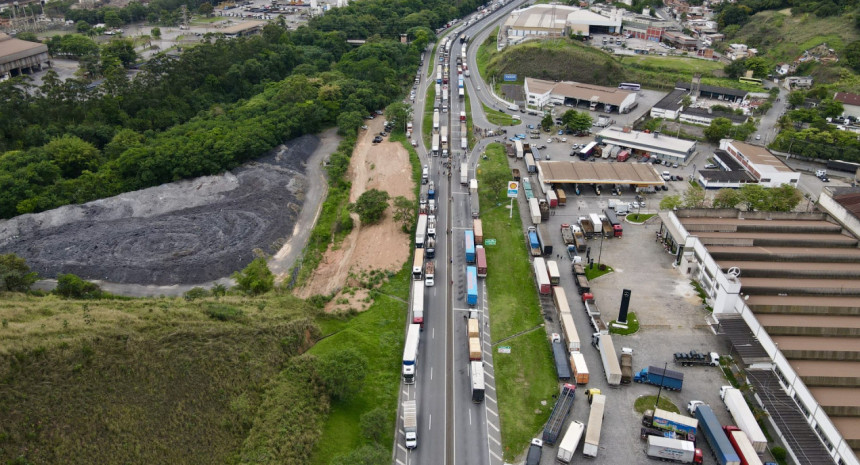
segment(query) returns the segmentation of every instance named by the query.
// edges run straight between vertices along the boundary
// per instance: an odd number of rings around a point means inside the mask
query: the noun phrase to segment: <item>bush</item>
[[[362,223],[367,224],[373,224],[379,222],[382,218],[385,211],[388,207],[389,193],[375,189],[371,189],[361,194],[355,203],[350,205],[350,209],[358,214]]]
[[[367,363],[365,359],[359,352],[352,348],[344,348],[326,355],[318,360],[317,373],[332,398],[339,400],[347,400],[361,390],[367,371]]]
[[[211,318],[220,321],[236,321],[244,318],[244,312],[240,309],[232,306],[221,304],[214,304],[204,308],[204,313]]]
[[[268,267],[264,258],[259,257],[254,260],[240,272],[233,273],[233,277],[237,282],[236,288],[247,294],[256,295],[267,292],[273,289],[274,285],[274,276]]]
[[[37,273],[31,272],[29,267],[24,259],[14,254],[0,255],[0,291],[26,292],[30,287],[38,278]]]
[[[771,448],[771,453],[775,459],[781,462],[782,462],[786,459],[787,455],[787,450],[782,447],[778,446]]]
[[[209,296],[211,294],[206,289],[199,287],[195,287],[184,293],[183,298],[184,296],[185,300],[192,301],[201,298]]]
[[[378,443],[385,437],[386,432],[390,430],[391,426],[389,416],[385,409],[378,407],[361,415],[360,420],[360,426],[363,436],[369,440]]]
[[[98,298],[102,296],[102,292],[99,286],[93,283],[86,281],[74,274],[63,274],[58,276],[58,283],[54,293],[66,298],[86,299],[93,298]]]

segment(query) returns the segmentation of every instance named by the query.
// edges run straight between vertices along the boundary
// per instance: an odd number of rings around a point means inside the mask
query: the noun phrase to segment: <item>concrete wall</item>
[[[832,197],[832,192],[829,188],[825,188],[818,200],[819,206],[832,215],[843,227],[849,231],[856,237],[860,237],[860,218],[850,213],[842,206],[835,201]]]
[[[751,307],[753,312],[767,314],[800,314],[815,315],[819,314],[823,315],[844,316],[860,316],[860,307],[854,306],[817,306],[773,305],[755,305]]]

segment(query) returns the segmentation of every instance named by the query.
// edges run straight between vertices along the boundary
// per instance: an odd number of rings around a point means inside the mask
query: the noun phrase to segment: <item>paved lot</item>
[[[591,285],[605,321],[617,318],[623,288],[632,290],[630,310],[635,311],[641,323],[641,330],[635,335],[613,337],[618,352],[622,346],[634,349],[634,371],[649,365],[661,366],[666,363],[685,374],[684,390],[680,392],[667,392],[663,394],[683,410],[690,399],[703,400],[712,406],[721,422],[730,423],[730,417],[719,398],[718,387],[727,383],[719,369],[704,367],[675,367],[671,362],[673,352],[692,350],[728,353],[728,346],[717,337],[706,323],[707,312],[690,283],[681,277],[672,266],[672,258],[654,238],[660,224],[654,217],[644,225],[624,224],[624,237],[619,239],[590,240],[591,256],[613,267],[615,272],[594,280]],[[590,407],[584,394],[585,388],[600,388],[608,400],[601,437],[601,448],[594,464],[643,464],[654,463],[644,455],[644,443],[639,438],[640,415],[633,410],[633,402],[641,395],[656,395],[658,387],[635,384],[610,389],[606,383],[599,352],[589,344],[592,330],[572,278],[569,259],[561,252],[561,258],[551,257],[559,261],[562,279],[590,372],[590,383],[581,387],[570,418],[587,424]],[[560,224],[574,222],[578,216],[603,211],[612,196],[598,196],[588,193],[581,196],[569,195],[567,206],[557,208],[546,225],[556,251],[565,251],[560,232]],[[547,333],[562,333],[551,298],[544,298],[542,303],[547,320]],[[686,183],[671,183],[670,191],[652,196],[647,207],[654,209],[662,196],[685,188]],[[542,464],[555,463],[556,447],[545,446]],[[705,464],[716,464],[706,443],[698,443],[705,453]],[[519,198],[524,223],[528,223],[524,200]],[[634,194],[627,190],[620,198],[632,200]],[[581,443],[574,457],[576,462],[581,461]],[[683,174],[684,168],[668,169],[674,173]],[[565,150],[557,148],[560,157]],[[548,144],[559,148],[564,144]]]

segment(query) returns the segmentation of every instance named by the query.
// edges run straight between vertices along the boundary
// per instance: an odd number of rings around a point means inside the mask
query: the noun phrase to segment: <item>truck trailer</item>
[[[477,244],[476,249],[476,261],[477,273],[478,277],[483,278],[487,277],[487,267],[486,252],[483,246]]]
[[[470,264],[475,263],[475,244],[474,231],[470,229],[464,232],[464,244],[465,258],[466,262]]]
[[[623,236],[623,226],[619,221],[614,210],[606,208],[608,209],[604,209],[604,213],[605,217],[610,224],[613,230],[613,237],[619,238]]]
[[[632,362],[632,351],[629,352],[622,348],[622,353],[620,359],[621,373],[621,384],[631,384],[633,375]]]
[[[675,413],[657,408],[648,410],[643,414],[642,421],[642,425],[646,427],[652,427],[662,431],[676,433],[684,437],[691,438],[695,438],[699,424],[698,420]]]
[[[478,361],[470,361],[470,375],[471,385],[472,401],[475,403],[480,403],[484,400],[485,394],[484,368],[482,362]]]
[[[541,224],[541,213],[539,205],[539,202],[537,198],[531,197],[533,198],[528,199],[529,204],[529,208],[531,220],[534,225]]]
[[[596,457],[599,449],[600,438],[606,398],[601,394],[597,394],[592,397],[589,418],[583,450],[583,455],[592,458]]]
[[[710,447],[719,465],[740,465],[740,459],[732,446],[716,416],[708,405],[699,405],[695,411],[695,415],[699,422],[700,428]]]
[[[418,215],[418,219],[416,228],[415,245],[416,248],[423,248],[425,243],[428,218],[425,214]]]
[[[558,438],[561,431],[562,427],[572,408],[575,395],[576,386],[572,384],[564,384],[557,399],[550,416],[545,426],[543,433],[543,441],[549,444],[554,444]]]
[[[683,385],[683,373],[654,366],[650,366],[643,369],[635,375],[633,380],[638,383],[645,383],[663,387],[669,390],[680,391]]]
[[[738,427],[744,432],[757,453],[764,453],[767,446],[767,440],[740,390],[727,386],[723,386],[720,391],[721,397],[735,422]]]
[[[567,344],[567,351],[572,354],[581,352],[581,344],[579,336],[574,323],[572,315],[568,312],[560,312],[560,320],[562,328]],[[557,288],[559,291],[564,289]]]
[[[621,382],[621,369],[617,355],[610,335],[598,333],[594,335],[594,344],[599,349],[607,381],[610,386],[618,386]]]
[[[579,217],[578,221],[586,239],[592,239],[595,235],[595,230],[592,222],[588,218],[584,217]]]
[[[551,285],[547,271],[545,261],[542,257],[535,257],[533,263],[533,268],[538,289],[540,294],[545,295],[549,295],[551,292]]]
[[[569,352],[567,351],[560,335],[556,333],[553,333],[551,339],[551,345],[558,378],[560,380],[566,382],[571,379],[571,372],[568,357]]]
[[[561,226],[561,232],[562,238],[564,243],[568,245],[574,244],[574,239],[573,232],[569,224],[563,223]]]
[[[579,352],[571,353],[570,358],[574,376],[577,384],[587,384],[589,380],[589,371],[583,354]]]
[[[735,450],[740,460],[741,465],[762,465],[762,462],[746,434],[736,426],[727,425],[723,427],[724,432]]]
[[[404,347],[402,367],[402,375],[405,384],[415,384],[415,376],[419,345],[420,331],[420,325],[416,324],[410,324],[407,331],[407,335]]]
[[[553,246],[551,242],[549,234],[547,232],[545,225],[539,224],[537,227],[537,231],[539,242],[540,240],[541,251],[543,255],[553,255]]]
[[[483,245],[484,239],[483,234],[482,221],[479,219],[473,219],[473,230],[474,232],[476,245]]]
[[[703,464],[703,455],[701,450],[696,448],[692,442],[683,440],[653,436],[648,436],[648,444],[646,450],[646,454],[650,457],[659,459],[665,461],[670,461],[688,464]]]
[[[461,185],[465,185],[468,184],[468,165],[466,162],[462,162],[460,166],[460,181]]]
[[[557,459],[559,462],[567,464],[570,463],[581,439],[585,428],[584,424],[574,420],[570,424],[561,441],[558,448]]]
[[[412,323],[420,325],[423,329],[424,321],[424,289],[425,285],[420,281],[413,282],[412,303]]]
[[[529,251],[533,257],[538,257],[542,255],[542,251],[540,246],[540,242],[538,238],[536,228],[532,226],[528,228],[528,234],[527,232]]]
[[[558,286],[560,283],[560,273],[557,262],[554,260],[547,260],[547,271],[549,276],[550,282],[553,286]]]
[[[414,399],[403,402],[403,425],[405,436],[405,444],[408,449],[413,449],[417,447],[417,403]]]
[[[474,266],[467,266],[467,271],[466,275],[467,281],[467,304],[473,307],[477,305],[477,290],[478,286],[477,279],[477,268]]]

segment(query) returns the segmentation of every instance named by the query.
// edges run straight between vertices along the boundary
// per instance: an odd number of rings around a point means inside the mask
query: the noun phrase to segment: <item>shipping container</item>
[[[566,204],[566,195],[565,191],[561,188],[557,188],[559,189],[556,189],[556,194],[558,201],[559,206],[565,206]]]
[[[583,449],[583,455],[592,458],[596,457],[599,449],[601,432],[605,405],[605,395],[598,394],[593,396],[591,404],[591,409],[588,422],[585,441]]]
[[[540,257],[535,257],[533,264],[537,286],[540,294],[545,295],[549,295],[551,292],[551,286],[546,268],[545,260]]]
[[[695,415],[699,422],[700,431],[702,431],[719,465],[740,465],[740,459],[722,428],[722,426],[709,406],[705,405],[699,405],[695,411]]]
[[[487,268],[486,253],[484,247],[480,245],[476,245],[476,259],[477,273],[478,277],[485,278],[487,275]]]
[[[589,371],[583,354],[579,352],[571,353],[570,357],[571,365],[575,379],[577,384],[587,384],[589,381]]]
[[[419,281],[413,283],[412,300],[412,323],[421,325],[422,329],[424,324],[424,291],[425,285]]]
[[[467,320],[467,325],[468,337],[480,337],[479,329],[480,330],[479,320],[475,318],[471,318]]]
[[[471,337],[468,344],[469,350],[469,355],[470,361],[481,361],[482,357],[481,345],[480,338],[476,337]]]
[[[562,328],[567,344],[568,352],[573,353],[581,352],[581,343],[574,322],[572,315],[569,313],[560,313],[560,320]]]
[[[467,281],[467,304],[473,307],[477,305],[477,296],[478,285],[477,278],[477,270],[475,266],[467,266],[467,271],[466,275]]]
[[[727,425],[723,427],[724,431],[739,457],[741,465],[763,465],[763,464],[752,444],[745,433],[736,426]]]
[[[557,262],[554,260],[547,260],[546,265],[547,263],[547,271],[549,276],[550,282],[553,286],[558,286],[560,283],[560,274]]]
[[[483,237],[482,221],[479,219],[473,219],[473,228],[475,239],[476,245],[483,245],[484,238]]]
[[[465,259],[467,263],[471,264],[475,263],[476,258],[475,255],[475,245],[474,232],[471,230],[466,230],[464,233],[464,241]]]
[[[767,440],[765,436],[748,405],[741,391],[730,386],[726,386],[721,389],[721,395],[737,426],[744,432],[757,453],[763,453],[767,446]]]
[[[557,460],[562,463],[570,463],[583,434],[585,428],[583,423],[574,420],[570,424],[558,448]]]

